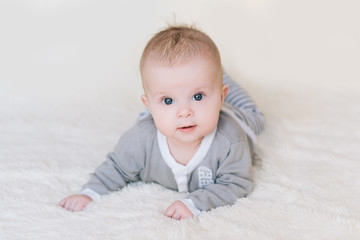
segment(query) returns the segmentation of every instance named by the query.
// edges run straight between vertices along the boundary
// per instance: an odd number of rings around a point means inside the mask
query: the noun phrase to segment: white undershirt
[[[191,172],[202,162],[206,155],[211,145],[216,133],[217,127],[211,133],[204,137],[201,143],[199,148],[189,162],[185,165],[178,163],[173,157],[170,152],[166,137],[157,130],[157,135],[159,147],[162,156],[166,163],[173,173],[178,186],[178,192],[188,192],[188,178]],[[197,209],[194,203],[191,199],[183,199],[179,201],[182,201],[193,214],[195,216],[199,216],[201,212],[199,209]]]
[[[178,192],[188,192],[188,177],[191,172],[199,165],[206,155],[216,134],[216,127],[211,133],[204,137],[201,143],[199,148],[189,162],[185,166],[177,162],[176,161],[171,154],[168,145],[166,137],[157,130],[157,135],[160,151],[162,156],[166,163],[173,173],[178,186]]]

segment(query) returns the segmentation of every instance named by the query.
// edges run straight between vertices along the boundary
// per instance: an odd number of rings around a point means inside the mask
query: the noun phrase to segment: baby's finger
[[[64,207],[65,199],[62,199],[58,204],[59,206]]]
[[[175,211],[175,212],[172,217],[173,219],[180,220],[182,216],[181,217],[181,213],[178,212],[180,211]]]
[[[71,210],[71,204],[72,202],[68,200],[64,203],[66,204],[64,206],[67,210]]]
[[[78,205],[78,200],[74,200],[73,202],[72,200],[71,209],[72,212],[77,211],[76,209],[77,203]]]
[[[165,215],[168,217],[173,217],[173,216],[175,212],[176,208],[172,206],[171,206],[165,211]]]

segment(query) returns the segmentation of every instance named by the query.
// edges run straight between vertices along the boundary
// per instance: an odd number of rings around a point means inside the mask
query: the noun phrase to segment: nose
[[[180,107],[178,111],[178,118],[186,118],[192,116],[193,116],[194,112],[193,111],[190,107],[191,106],[185,105],[184,105]]]

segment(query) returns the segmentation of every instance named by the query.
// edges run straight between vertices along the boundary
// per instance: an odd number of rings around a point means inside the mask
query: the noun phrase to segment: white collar
[[[216,133],[217,127],[211,133],[204,137],[201,143],[199,148],[189,162],[185,166],[177,162],[173,157],[170,152],[167,141],[166,136],[162,135],[158,130],[157,132],[157,136],[159,148],[162,156],[167,165],[172,171],[175,177],[175,179],[178,185],[178,192],[188,192],[188,176],[200,163],[205,157],[211,145]]]

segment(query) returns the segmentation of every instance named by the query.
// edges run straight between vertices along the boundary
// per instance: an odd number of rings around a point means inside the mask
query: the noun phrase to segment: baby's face
[[[186,63],[178,64],[171,66],[166,66],[149,61],[145,63],[142,73],[143,83],[145,93],[142,97],[144,104],[150,111],[154,119],[155,124],[158,130],[170,140],[174,142],[183,143],[199,142],[205,136],[213,131],[218,124],[219,113],[228,90],[228,85],[222,85],[221,74],[211,61],[200,58],[195,58]]]

